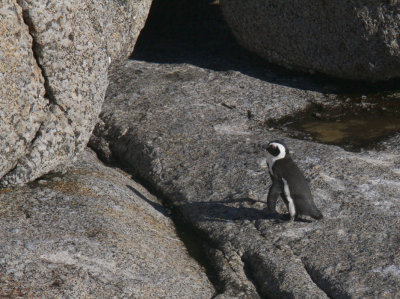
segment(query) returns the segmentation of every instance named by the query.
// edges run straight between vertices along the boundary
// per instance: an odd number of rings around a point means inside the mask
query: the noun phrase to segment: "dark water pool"
[[[374,94],[366,96],[362,95],[348,97],[344,96],[339,99],[336,104],[320,105],[314,105],[305,113],[298,114],[284,120],[280,124],[287,132],[290,136],[303,139],[308,139],[323,143],[338,145],[350,151],[359,151],[363,149],[379,148],[379,142],[399,132],[400,132],[400,93],[391,92],[385,93]]]

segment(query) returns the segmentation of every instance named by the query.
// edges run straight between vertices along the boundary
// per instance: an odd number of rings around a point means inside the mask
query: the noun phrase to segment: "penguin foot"
[[[307,219],[301,218],[298,216],[297,215],[293,217],[288,213],[289,214],[284,214],[280,216],[280,219],[290,223],[297,222],[299,222],[312,223],[313,221]]]
[[[311,221],[311,220],[298,217],[297,216],[295,221],[300,222],[307,223],[311,223],[314,221]]]
[[[290,221],[291,219],[291,218],[290,214],[281,214],[280,217],[281,220]]]

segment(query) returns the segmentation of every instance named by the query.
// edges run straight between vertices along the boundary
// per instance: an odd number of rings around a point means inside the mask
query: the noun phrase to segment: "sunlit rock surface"
[[[140,31],[147,17],[151,1],[98,1],[94,0],[82,1],[69,0],[65,1],[49,1],[9,0],[1,7],[0,33],[1,47],[1,92],[0,105],[2,116],[0,137],[2,141],[0,148],[1,156],[0,173],[2,185],[20,184],[33,180],[50,171],[61,168],[85,147],[100,111],[108,83],[108,69],[122,61],[131,53]]]
[[[183,243],[179,238],[172,222],[159,200],[121,171],[102,165],[92,151],[86,150],[70,168],[68,174],[47,176],[38,181],[19,188],[5,188],[0,191],[0,298],[66,298],[94,298],[211,298],[215,291],[203,270],[188,254]]]

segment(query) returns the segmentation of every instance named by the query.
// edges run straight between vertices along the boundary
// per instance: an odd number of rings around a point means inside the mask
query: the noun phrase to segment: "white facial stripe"
[[[289,212],[291,217],[294,217],[296,214],[294,203],[294,202],[291,196],[289,188],[287,181],[283,178],[282,178],[284,185],[284,192],[288,201],[289,207]]]
[[[280,152],[280,154],[278,156],[274,157],[273,158],[274,161],[284,158],[286,156],[286,152],[285,148],[282,144],[276,143],[271,143],[271,145],[273,145],[279,148]]]
[[[275,146],[279,148],[280,152],[281,153],[277,156],[274,156],[268,153],[267,158],[267,165],[268,163],[270,173],[273,174],[272,168],[275,162],[276,161],[285,157],[286,156],[286,152],[285,147],[281,144],[277,143],[273,142],[275,143],[270,143],[270,144]]]

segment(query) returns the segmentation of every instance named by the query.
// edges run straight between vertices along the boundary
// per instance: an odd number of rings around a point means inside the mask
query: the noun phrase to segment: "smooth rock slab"
[[[183,243],[178,237],[173,224],[158,199],[151,195],[142,187],[121,171],[101,165],[92,151],[87,150],[80,155],[78,161],[69,169],[68,174],[61,176],[48,176],[25,187],[0,189],[0,298],[6,298],[19,296],[33,298],[163,298],[211,298],[215,291],[203,270],[187,253]]]
[[[140,31],[144,25],[152,0],[138,1],[134,0],[122,1],[73,0],[55,1],[9,0],[2,9],[1,28],[2,49],[7,55],[1,55],[1,68],[7,71],[2,75],[1,84],[0,112],[6,116],[2,121],[0,139],[4,140],[0,147],[0,153],[7,152],[0,166],[0,177],[4,176],[0,183],[4,186],[23,183],[31,181],[52,170],[62,169],[77,154],[85,148],[98,117],[108,83],[108,70],[128,57],[132,51]],[[17,39],[12,39],[13,33]]]
[[[278,118],[299,111],[312,101],[329,101],[324,95],[271,83],[233,71],[219,72],[183,64],[178,65],[130,61],[113,74],[101,116],[102,121],[96,128],[91,144],[103,158],[116,159],[150,184],[172,202],[207,243],[224,287],[221,296],[236,296],[240,298],[272,297],[302,298],[351,297],[374,298],[382,296],[395,297],[400,295],[400,277],[398,271],[400,264],[399,238],[400,220],[400,167],[399,136],[389,141],[381,152],[349,153],[338,147],[285,138],[293,153],[294,158],[310,180],[316,204],[325,216],[322,221],[292,223],[265,213],[267,192],[270,182],[266,169],[265,154],[258,145],[274,139],[285,137],[285,133],[278,128],[271,132],[265,125],[265,120]],[[279,211],[284,214],[286,210],[281,206]]]
[[[400,2],[396,0],[392,1],[374,0],[350,1],[316,1],[312,0],[300,1],[294,0],[284,1],[257,0],[244,2],[237,0],[221,0],[221,6],[226,20],[241,45],[259,55],[268,61],[290,68],[310,72],[319,72],[348,79],[377,81],[400,77]]]

